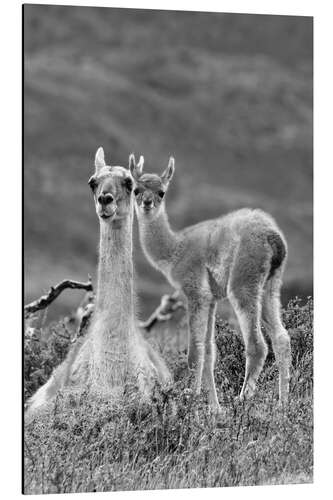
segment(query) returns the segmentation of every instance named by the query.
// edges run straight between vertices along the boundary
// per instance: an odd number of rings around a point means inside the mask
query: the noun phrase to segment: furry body
[[[189,320],[189,335],[188,358],[189,367],[195,371],[195,392],[200,392],[203,378],[206,383],[212,408],[218,413],[220,409],[217,397],[214,378],[215,352],[214,332],[216,301],[228,297],[236,313],[244,339],[246,355],[246,366],[244,383],[239,397],[243,398],[252,395],[267,353],[267,347],[261,332],[261,321],[264,321],[271,339],[279,369],[280,402],[286,401],[289,385],[290,339],[280,319],[280,291],[287,252],[287,246],[284,236],[271,216],[258,209],[242,209],[218,218],[202,222],[179,231],[172,231],[166,214],[164,197],[174,172],[174,162],[171,157],[168,167],[162,176],[142,173],[143,161],[142,156],[138,165],[130,160],[131,170],[136,183],[136,210],[139,224],[141,245],[150,263],[163,274],[174,287],[181,290],[187,301]]]
[[[137,327],[134,309],[132,242],[133,210],[132,181],[128,171],[122,167],[109,167],[104,164],[104,153],[98,150],[96,157],[96,170],[92,181],[96,210],[100,224],[98,279],[95,307],[91,324],[86,337],[77,341],[62,364],[56,368],[49,381],[36,392],[28,402],[28,410],[30,414],[35,410],[50,403],[60,389],[81,390],[86,386],[93,393],[117,400],[123,396],[126,384],[134,384],[144,398],[148,398],[156,381],[166,385],[172,378],[167,367],[163,360],[145,340]]]

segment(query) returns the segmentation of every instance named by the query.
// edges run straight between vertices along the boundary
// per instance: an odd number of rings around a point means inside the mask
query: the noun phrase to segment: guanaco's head
[[[140,156],[139,162],[137,164],[133,153],[129,158],[129,167],[133,178],[135,182],[134,194],[136,203],[136,208],[139,215],[145,218],[150,219],[154,218],[159,212],[163,204],[165,195],[175,170],[175,165],[174,158],[170,157],[169,162],[167,167],[161,176],[155,174],[143,173],[144,156]]]
[[[132,205],[132,197],[133,181],[129,170],[119,166],[107,166],[105,162],[103,149],[101,146],[97,151],[95,157],[95,174],[89,179],[88,183],[93,193],[94,197],[96,212],[100,220],[104,223],[113,223],[115,227],[120,225],[122,220],[131,215]]]

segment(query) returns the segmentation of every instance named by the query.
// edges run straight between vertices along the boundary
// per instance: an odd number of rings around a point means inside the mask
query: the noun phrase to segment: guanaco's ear
[[[144,161],[144,158],[141,154],[138,164],[136,164],[135,157],[133,153],[129,156],[129,168],[131,173],[134,180],[138,180],[142,173]]]
[[[141,176],[142,174],[144,162],[144,158],[141,154],[139,161],[137,165],[137,169],[140,174]]]
[[[100,170],[102,168],[106,166],[105,161],[104,155],[104,151],[102,147],[99,147],[96,153],[95,158],[95,166],[96,172],[97,174]]]
[[[168,184],[171,180],[173,176],[175,169],[175,161],[173,157],[171,157],[170,156],[168,165],[167,167],[163,173],[161,177],[162,181],[164,184]]]

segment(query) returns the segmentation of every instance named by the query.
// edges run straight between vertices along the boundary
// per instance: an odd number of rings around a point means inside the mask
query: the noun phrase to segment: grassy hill
[[[169,153],[176,157],[176,172],[167,202],[171,223],[177,228],[244,206],[261,207],[274,215],[285,233],[289,244],[289,262],[286,274],[284,296],[311,294],[312,284],[312,20],[308,18],[71,7],[25,5],[24,11],[25,74],[24,79],[24,175],[25,301],[33,300],[52,284],[66,277],[85,280],[87,273],[95,274],[98,226],[87,182],[93,168],[93,159],[96,148],[103,144],[109,163],[126,165],[130,151],[146,155],[146,169],[159,172],[166,166]],[[147,315],[159,301],[159,296],[170,288],[161,275],[152,269],[143,256],[135,233],[135,259],[139,305],[143,316]],[[65,313],[78,304],[79,296],[72,292],[62,296],[49,311],[49,319]]]
[[[254,399],[241,403],[235,399],[241,388],[245,364],[243,342],[227,323],[219,321],[216,326],[217,360],[215,375],[219,400],[225,412],[218,427],[207,410],[205,397],[195,400],[189,391],[189,378],[185,365],[179,360],[170,366],[176,380],[171,389],[156,390],[151,405],[140,402],[136,391],[132,396],[129,391],[118,407],[111,400],[95,402],[87,393],[72,395],[60,394],[53,408],[25,424],[24,457],[24,489],[26,494],[148,489],[209,487],[312,482],[313,467],[313,305],[311,299],[303,306],[294,300],[283,310],[283,318],[291,337],[292,363],[289,404],[283,411],[277,407],[277,368],[270,348]],[[37,329],[25,338],[25,396],[29,397],[49,376],[51,371],[66,355],[71,337],[63,321],[46,328],[47,332]],[[198,420],[195,416],[194,408],[198,408]]]

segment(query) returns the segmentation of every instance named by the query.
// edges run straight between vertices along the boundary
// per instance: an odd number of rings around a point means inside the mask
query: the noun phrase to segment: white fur
[[[177,232],[171,229],[165,209],[165,201],[159,197],[160,190],[166,191],[174,173],[174,161],[171,157],[168,166],[161,176],[154,174],[142,174],[142,164],[138,170],[133,159],[130,166],[140,197],[147,195],[154,201],[154,208],[147,214],[139,202],[135,205],[139,223],[140,239],[145,254],[154,267],[159,269],[173,286],[180,288],[187,300],[189,319],[189,366],[195,370],[195,391],[200,392],[203,376],[207,384],[211,405],[218,413],[220,409],[217,397],[214,379],[215,352],[214,329],[216,302],[221,298],[228,297],[237,315],[244,339],[246,351],[246,369],[241,398],[250,396],[253,392],[267,353],[267,348],[261,332],[261,320],[267,319],[269,325],[268,332],[271,337],[279,369],[279,393],[281,403],[287,399],[290,361],[290,339],[281,322],[279,297],[287,250],[285,238],[272,217],[260,210],[242,209],[213,220],[205,221]],[[281,259],[271,275],[273,259]]]
[[[86,338],[77,341],[64,362],[56,369],[47,383],[42,386],[28,402],[28,411],[30,415],[36,410],[46,406],[52,401],[58,391],[66,389],[73,390],[81,389],[85,386],[89,387],[91,392],[115,399],[123,394],[126,383],[132,382],[137,385],[140,392],[144,398],[148,398],[157,379],[163,384],[171,382],[171,375],[164,361],[143,338],[136,324],[134,308],[132,244],[133,206],[132,194],[125,191],[123,179],[131,174],[122,167],[109,167],[105,165],[103,148],[99,148],[96,154],[95,163],[96,168],[95,176],[101,176],[99,182],[108,182],[112,187],[115,198],[119,200],[123,216],[121,220],[113,219],[117,224],[100,219],[100,233],[98,279],[94,316]]]

